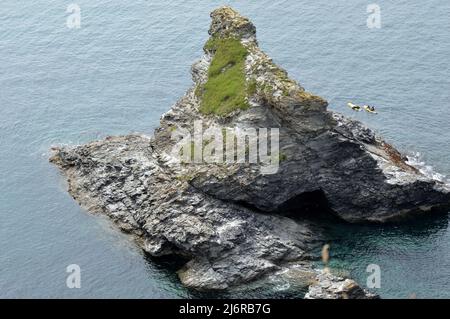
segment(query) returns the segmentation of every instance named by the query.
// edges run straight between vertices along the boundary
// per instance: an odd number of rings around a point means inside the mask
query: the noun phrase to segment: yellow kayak
[[[370,112],[368,113],[378,114],[375,110],[370,108],[368,105],[364,105],[363,107],[365,111]]]
[[[361,107],[350,102],[347,104],[352,110],[357,111],[359,111],[357,112],[361,111]]]

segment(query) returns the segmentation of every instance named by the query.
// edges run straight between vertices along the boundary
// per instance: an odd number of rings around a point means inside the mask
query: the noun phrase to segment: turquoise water
[[[66,192],[63,179],[47,161],[51,145],[83,143],[106,136],[134,132],[152,133],[161,116],[191,85],[189,69],[193,61],[200,57],[202,45],[206,42],[210,11],[221,4],[230,4],[252,19],[257,27],[260,46],[307,89],[328,99],[330,108],[362,120],[407,153],[418,153],[440,173],[450,175],[450,114],[448,110],[450,97],[450,36],[450,4],[447,0],[413,1],[377,1],[381,8],[382,29],[368,29],[366,23],[368,1],[246,1],[120,1],[73,0],[81,7],[81,29],[66,28],[66,3],[54,0],[41,1],[3,0],[0,10],[0,297],[147,297],[172,298],[193,296],[179,285],[173,272],[146,259],[127,237],[119,233],[106,221],[83,212]],[[346,226],[330,228],[332,264],[349,270],[361,283],[365,283],[367,264],[378,263],[382,269],[381,297],[406,297],[413,293],[420,297],[450,297],[450,233],[447,216],[398,227],[376,227]],[[78,263],[82,270],[82,289],[66,288],[66,266]],[[348,100],[377,105],[380,116],[351,112],[345,105]]]

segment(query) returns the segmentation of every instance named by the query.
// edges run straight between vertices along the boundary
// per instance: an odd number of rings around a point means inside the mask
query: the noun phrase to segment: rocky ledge
[[[88,211],[107,215],[125,232],[132,234],[144,251],[154,256],[173,255],[189,259],[177,275],[186,287],[201,290],[224,290],[276,274],[295,271],[310,286],[306,298],[374,298],[351,280],[337,277],[311,267],[311,250],[321,244],[322,229],[305,216],[324,211],[348,222],[384,222],[399,221],[411,216],[426,214],[450,206],[449,185],[426,175],[409,163],[407,158],[371,130],[360,123],[328,110],[325,100],[306,91],[258,48],[255,25],[228,6],[213,11],[210,37],[204,48],[204,56],[192,66],[194,85],[162,118],[154,136],[134,135],[114,137],[80,146],[55,148],[50,161],[58,166],[67,178],[70,193],[77,202]],[[213,127],[245,130],[251,128],[277,128],[279,133],[279,150],[276,154],[277,170],[268,174],[266,162],[210,162],[179,160],[189,148],[195,153],[199,146],[203,152],[209,141],[198,143],[195,137],[195,127],[200,120],[203,129]],[[173,137],[178,132],[193,133],[194,139],[178,153],[172,151],[180,141]]]

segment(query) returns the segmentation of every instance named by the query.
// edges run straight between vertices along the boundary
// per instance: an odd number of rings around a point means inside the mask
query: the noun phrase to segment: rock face
[[[59,149],[51,161],[60,167],[68,178],[70,194],[89,212],[107,214],[124,231],[135,235],[139,244],[145,251],[154,256],[159,256],[175,254],[192,259],[179,272],[179,277],[186,286],[202,290],[211,289],[223,289],[256,279],[268,273],[281,269],[281,265],[307,257],[307,252],[318,239],[320,230],[306,222],[295,221],[285,217],[255,212],[241,206],[214,198],[200,191],[161,166],[151,146],[152,139],[142,136],[116,137],[71,149]]]
[[[70,195],[89,211],[107,215],[124,231],[133,234],[142,248],[152,256],[177,255],[191,259],[179,272],[180,279],[188,287],[203,290],[226,289],[275,273],[287,265],[308,260],[312,247],[320,243],[322,229],[304,218],[304,213],[318,207],[331,213],[348,222],[388,222],[446,207],[450,202],[449,185],[424,175],[394,148],[361,124],[328,110],[326,100],[307,92],[259,49],[254,25],[228,6],[212,12],[211,38],[205,46],[204,55],[192,68],[194,86],[163,116],[153,138],[140,135],[114,137],[82,146],[56,148],[51,159],[67,177]],[[203,129],[210,127],[246,129],[253,128],[276,128],[279,132],[278,170],[268,175],[262,163],[219,162],[215,163],[180,161],[177,155],[173,150],[179,142],[174,136],[176,132],[193,133],[194,139],[188,144],[195,152],[198,145],[194,130],[199,120]],[[317,271],[317,277],[307,297],[335,298],[371,296],[354,283]],[[217,110],[233,96],[233,90],[215,105],[205,105],[212,80],[224,82],[223,92],[228,92],[235,82],[227,80],[240,73],[244,76],[247,95],[238,108],[217,113],[202,110]],[[246,52],[241,70],[228,54]],[[213,72],[227,57],[228,62]],[[202,151],[208,141],[199,142]]]

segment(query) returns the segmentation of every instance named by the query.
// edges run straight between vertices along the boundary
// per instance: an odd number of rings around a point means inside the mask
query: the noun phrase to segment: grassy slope
[[[208,50],[215,51],[208,73],[208,81],[200,88],[198,93],[201,98],[201,102],[200,111],[204,114],[226,115],[238,109],[245,109],[249,107],[247,100],[247,88],[244,69],[245,65],[245,60],[248,53],[247,49],[243,46],[239,40],[232,38],[211,38],[205,46]]]

